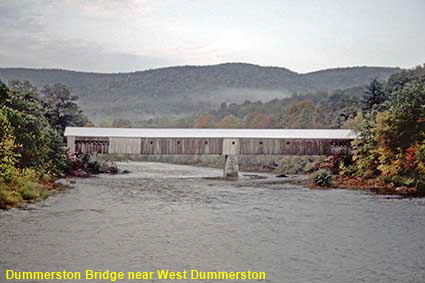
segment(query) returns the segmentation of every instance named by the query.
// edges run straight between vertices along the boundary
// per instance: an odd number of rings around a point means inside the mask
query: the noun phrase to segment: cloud
[[[336,1],[326,1],[320,5],[310,5],[305,1],[266,1],[260,5],[257,0],[193,0],[7,0],[0,1],[0,66],[55,67],[107,72],[120,71],[131,71],[177,64],[210,64],[233,61],[242,61],[266,65],[279,65],[300,71],[347,65],[394,65],[405,66],[423,58],[424,42],[422,34],[422,11],[425,4],[422,0],[413,1],[403,5],[404,9],[400,9],[397,0],[372,2],[363,0],[340,3]],[[384,2],[386,13],[373,13]],[[408,50],[401,54],[400,50]]]
[[[4,65],[13,66],[29,66],[40,68],[57,68],[77,70],[92,72],[125,72],[131,70],[138,70],[160,66],[176,64],[175,62],[156,57],[125,53],[111,52],[94,42],[86,41],[82,41],[78,42],[54,39],[33,37],[27,39],[27,44],[13,49],[13,42],[9,42],[10,46],[5,50],[0,50],[0,60]]]
[[[130,10],[136,8],[135,1],[105,0],[67,0],[61,1],[23,0],[0,3],[0,24],[2,28],[0,35],[0,61],[3,66],[22,66],[75,69],[87,71],[114,72],[144,69],[173,64],[172,60],[162,58],[154,55],[144,54],[137,48],[117,48],[107,42],[102,42],[101,38],[97,38],[96,35],[107,34],[111,31],[108,24],[103,23],[98,31],[84,28],[93,23],[86,18],[109,22],[111,27],[117,24],[117,19]],[[139,5],[145,1],[138,1]],[[76,21],[72,27],[72,20]]]
[[[35,16],[31,15],[29,11],[31,6],[26,6],[24,1],[6,1],[2,3],[0,1],[0,24],[2,32],[14,32],[18,31],[29,32],[36,31],[42,29],[41,25],[38,24]]]
[[[96,18],[101,17],[105,17],[114,16],[120,13],[127,12],[132,9],[137,8],[137,6],[148,1],[142,0],[137,1],[135,0],[65,0],[65,3],[68,8],[72,8],[77,9],[84,15],[94,17]],[[63,6],[63,3],[57,3],[58,6]]]

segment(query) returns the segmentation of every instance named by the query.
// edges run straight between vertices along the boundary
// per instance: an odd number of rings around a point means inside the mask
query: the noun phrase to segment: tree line
[[[104,126],[121,127],[160,127],[171,128],[175,127],[192,128],[301,128],[336,128],[347,127],[346,122],[355,116],[361,105],[361,100],[364,89],[362,86],[348,89],[334,91],[330,93],[326,92],[321,92],[302,94],[294,94],[293,96],[280,99],[274,99],[267,102],[257,101],[253,102],[248,100],[241,104],[223,102],[218,109],[208,112],[188,116],[178,117],[165,116],[141,121],[131,121],[127,119],[116,119],[110,124],[103,124]]]
[[[368,178],[378,178],[398,186],[413,187],[419,192],[425,192],[425,65],[393,75],[387,82],[373,81],[368,87],[362,102],[362,107],[352,122],[353,128],[359,133],[359,138],[354,143],[354,163],[352,169],[355,174]]]
[[[7,85],[0,81],[0,208],[12,206],[25,200],[35,199],[47,195],[47,189],[41,184],[47,184],[53,177],[63,175],[67,169],[68,163],[66,147],[64,145],[64,131],[66,126],[83,126],[89,123],[88,119],[82,112],[80,108],[76,103],[77,97],[72,95],[70,91],[62,84],[47,85],[39,91],[28,82],[12,81]]]

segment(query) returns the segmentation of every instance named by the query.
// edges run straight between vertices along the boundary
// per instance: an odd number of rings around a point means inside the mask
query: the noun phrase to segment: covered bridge
[[[65,131],[68,147],[71,153],[98,154],[114,153],[123,154],[143,154],[147,155],[158,154],[197,154],[202,155],[207,154],[224,155],[226,160],[225,175],[235,175],[228,172],[237,170],[226,170],[226,167],[237,167],[237,155],[351,155],[351,141],[357,137],[351,130],[339,129],[196,129],[189,128],[182,129],[134,128],[104,128],[82,127],[67,127]]]

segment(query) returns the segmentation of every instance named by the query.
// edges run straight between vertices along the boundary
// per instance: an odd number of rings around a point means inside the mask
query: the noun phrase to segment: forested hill
[[[303,74],[296,73],[285,68],[273,67],[264,67],[256,65],[240,63],[228,63],[218,65],[206,66],[187,66],[163,68],[137,72],[108,74],[90,73],[51,69],[0,68],[0,80],[7,82],[11,80],[28,80],[37,87],[41,87],[47,84],[62,83],[71,88],[74,93],[80,97],[79,102],[84,110],[93,121],[98,122],[117,118],[138,119],[143,119],[154,116],[171,115],[184,115],[214,109],[223,102],[227,103],[259,100],[266,101],[276,98],[282,98],[295,93],[313,93],[317,91],[328,91],[368,84],[373,78],[386,79],[392,74],[401,70],[397,68],[373,67],[357,67],[332,69]]]

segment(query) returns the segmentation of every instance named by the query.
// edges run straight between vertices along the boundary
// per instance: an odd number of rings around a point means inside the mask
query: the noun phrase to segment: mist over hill
[[[276,98],[283,98],[296,93],[313,93],[319,91],[328,91],[353,87],[368,84],[373,78],[386,79],[392,74],[399,72],[400,68],[374,67],[355,67],[331,69],[302,74],[280,67],[265,67],[251,64],[239,63],[227,63],[218,65],[204,66],[179,66],[127,73],[102,74],[53,69],[0,68],[0,80],[7,82],[11,80],[27,80],[36,86],[40,88],[47,84],[62,83],[69,87],[74,93],[80,97],[79,103],[91,120],[97,122],[123,118],[134,120],[139,120],[152,117],[176,115],[181,116],[214,109],[223,102],[232,103],[240,103],[246,100],[255,101],[266,101]]]

